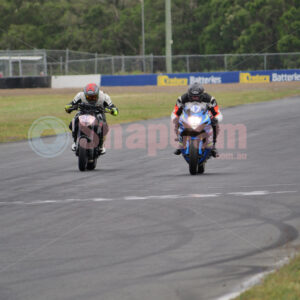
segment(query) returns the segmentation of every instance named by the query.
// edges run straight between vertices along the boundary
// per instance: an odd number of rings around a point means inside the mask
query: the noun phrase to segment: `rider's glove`
[[[114,107],[112,108],[111,108],[110,112],[113,116],[117,116],[118,114],[118,109]]]
[[[214,117],[212,118],[211,119],[211,125],[214,126],[218,124],[218,119]]]
[[[73,111],[72,106],[72,104],[69,104],[65,106],[65,110],[67,113],[71,113]]]

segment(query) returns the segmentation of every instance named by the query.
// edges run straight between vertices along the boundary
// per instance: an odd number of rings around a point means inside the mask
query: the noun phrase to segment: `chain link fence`
[[[6,51],[0,50],[0,77],[30,76],[44,75],[48,74],[47,69],[47,54],[45,50],[17,50],[13,51],[7,50]]]
[[[151,55],[141,56],[116,56],[100,55],[96,53],[91,53],[74,51],[68,50],[36,50],[0,51],[0,77],[52,75],[73,75],[96,74],[132,74],[155,73],[166,73],[166,56],[160,56]],[[222,71],[245,71],[264,70],[287,69],[300,69],[300,52],[294,53],[276,53],[232,54],[206,55],[176,55],[172,56],[172,61],[173,73],[209,72]]]

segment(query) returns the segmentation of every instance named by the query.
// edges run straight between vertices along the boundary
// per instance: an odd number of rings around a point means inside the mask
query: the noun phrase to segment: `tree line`
[[[113,55],[138,55],[142,53],[141,6],[141,0],[13,0],[1,0],[0,7],[0,50],[31,49],[67,49]],[[297,52],[300,48],[300,0],[172,0],[172,20],[173,42],[172,50],[173,54],[200,54],[278,52]],[[144,0],[145,32],[145,54],[165,55],[165,0]]]

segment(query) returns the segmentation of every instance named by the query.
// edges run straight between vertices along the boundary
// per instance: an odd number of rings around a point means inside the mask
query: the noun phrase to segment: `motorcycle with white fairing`
[[[92,104],[80,103],[78,109],[79,107],[78,118],[78,126],[76,144],[76,156],[78,156],[78,167],[80,171],[90,170],[94,170],[97,165],[97,161],[100,155],[99,145],[102,138],[103,142],[103,125],[105,109],[102,107],[91,105]]]

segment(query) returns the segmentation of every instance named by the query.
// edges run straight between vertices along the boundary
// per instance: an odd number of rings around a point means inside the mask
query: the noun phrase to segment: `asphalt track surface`
[[[157,151],[157,156],[148,156],[148,149],[111,149],[102,157],[96,170],[91,172],[78,172],[75,157],[68,148],[63,154],[53,158],[42,158],[32,151],[27,142],[4,144],[0,146],[1,193],[0,198],[0,300],[88,300],[92,299],[119,300],[168,300],[182,299],[186,300],[215,299],[233,291],[253,275],[273,269],[275,264],[290,254],[299,242],[300,215],[299,196],[300,187],[299,180],[299,131],[300,97],[242,106],[224,110],[224,123],[243,124],[247,129],[247,149],[222,149],[223,158],[208,161],[205,175],[189,176],[187,165],[183,159],[172,154],[173,148],[169,146]],[[140,127],[149,128],[149,124],[169,124],[168,118],[137,123]],[[123,145],[130,134],[126,129],[129,125],[123,125]],[[238,153],[246,153],[247,158],[237,159]]]

